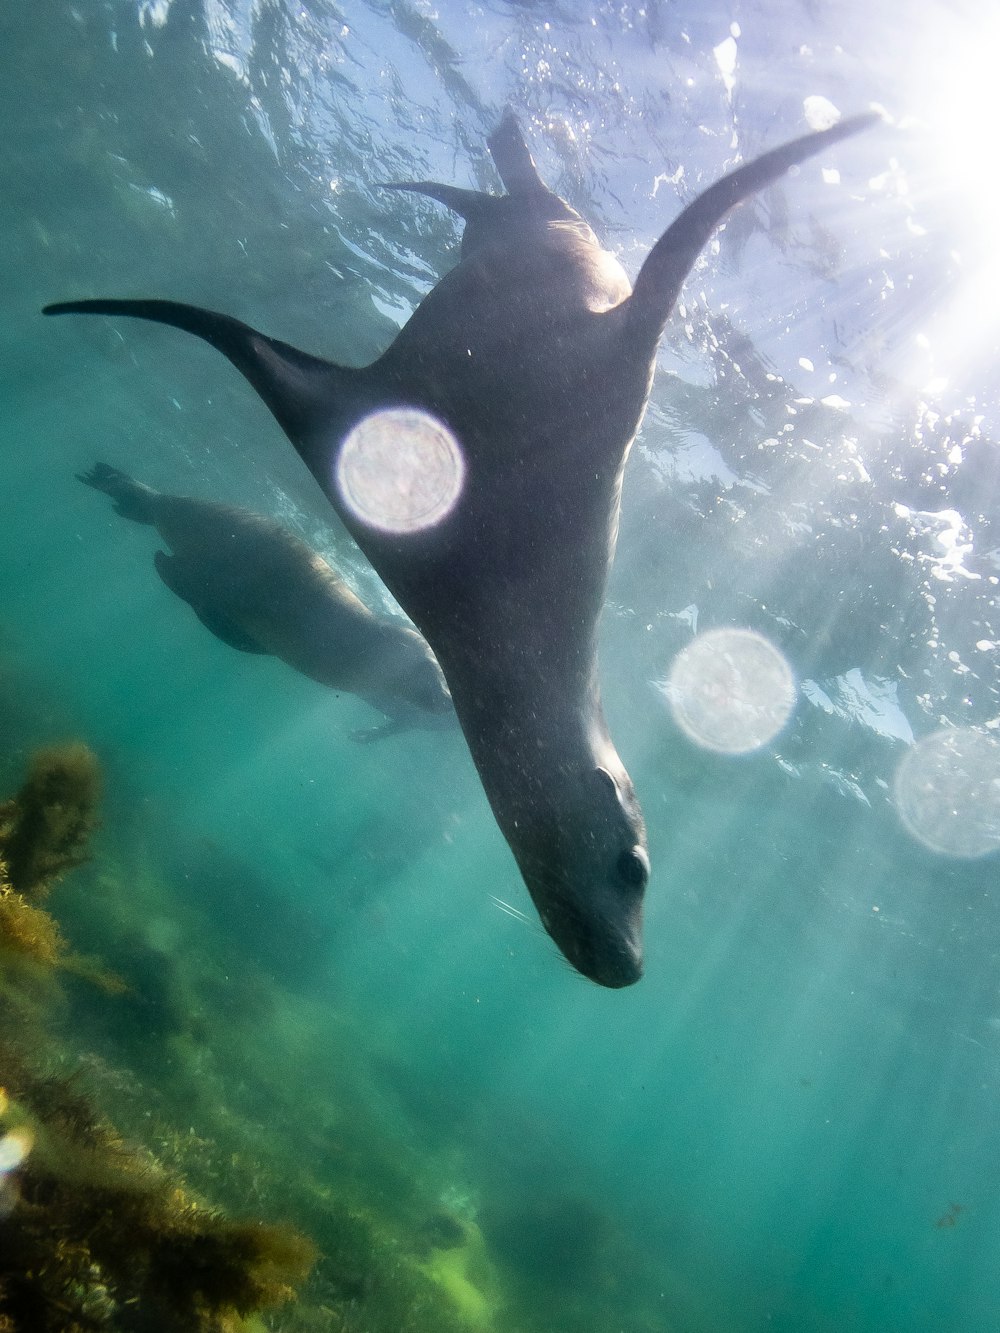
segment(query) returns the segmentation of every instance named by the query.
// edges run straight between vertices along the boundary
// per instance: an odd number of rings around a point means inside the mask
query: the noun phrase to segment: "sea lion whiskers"
[[[493,894],[488,895],[494,905],[503,913],[525,924],[531,928],[537,930],[538,928],[535,922],[523,911]]]

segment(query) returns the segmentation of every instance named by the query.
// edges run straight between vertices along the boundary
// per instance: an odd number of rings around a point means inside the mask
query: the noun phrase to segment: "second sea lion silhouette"
[[[632,783],[611,740],[600,705],[596,633],[616,541],[623,467],[648,399],[658,341],[685,277],[718,223],[732,207],[801,162],[879,119],[876,114],[858,116],[770,151],[721,179],[685,207],[644,260],[633,289],[617,258],[603,249],[586,221],[540,179],[515,117],[508,111],[488,143],[506,193],[499,196],[423,181],[396,186],[433,196],[465,219],[460,262],[428,293],[384,354],[368,367],[346,368],[297,350],[225,315],[169,301],[102,299],[51,304],[45,312],[126,315],[170,324],[205,339],[225,354],[258,391],[397,601],[428,640],[443,670],[482,784],[546,929],[576,969],[604,986],[625,987],[642,976],[642,903],[650,871],[644,822]],[[453,507],[418,531],[396,532],[355,508],[340,479],[340,463],[359,423],[385,409],[418,409],[449,429],[461,453],[464,481]],[[401,467],[410,452],[401,433],[396,451]],[[382,467],[395,467],[392,452],[381,452]]]
[[[276,521],[238,507],[161,492],[100,461],[78,479],[111,497],[118,515],[155,528],[170,550],[154,553],[155,569],[166,586],[189,605],[204,625],[225,644],[245,652],[275,655],[299,672],[328,687],[357,695],[390,719],[382,726],[354,733],[357,740],[374,740],[411,726],[444,725],[452,715],[450,696],[441,672],[422,636],[399,620],[374,614],[315,550]]]

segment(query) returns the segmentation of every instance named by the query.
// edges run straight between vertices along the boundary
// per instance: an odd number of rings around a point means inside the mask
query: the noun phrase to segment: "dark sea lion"
[[[119,515],[155,527],[171,551],[154,553],[155,569],[168,588],[189,604],[203,624],[226,645],[248,652],[274,655],[318,683],[359,696],[390,719],[384,726],[356,734],[358,739],[374,739],[411,726],[438,725],[452,715],[450,697],[441,672],[423,637],[400,621],[373,614],[318,553],[276,521],[233,506],[161,493],[102,462],[78,479],[110,496]]]
[[[225,315],[159,300],[87,300],[50,305],[45,313],[82,312],[140,317],[176,326],[202,337],[223,352],[257,389],[396,599],[431,644],[448,681],[458,716],[493,810],[548,932],[577,970],[605,986],[621,987],[640,979],[642,903],[649,873],[644,823],[631,781],[610,739],[600,703],[596,654],[597,626],[616,540],[623,466],[649,395],[657,343],[684,279],[710,235],[729,209],[794,166],[878,119],[866,114],[791,142],[737,169],[692,201],[653,247],[632,289],[624,271],[577,212],[543,185],[514,116],[508,112],[488,144],[506,193],[500,197],[423,181],[394,186],[431,195],[465,219],[460,263],[432,289],[383,355],[368,367],[347,369],[299,351]],[[464,459],[464,484],[455,506],[431,526],[415,532],[390,532],[355,511],[337,480],[351,430],[377,409],[420,408],[453,431]]]

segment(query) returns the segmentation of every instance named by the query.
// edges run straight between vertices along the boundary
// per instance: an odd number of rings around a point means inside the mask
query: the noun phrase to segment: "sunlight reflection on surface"
[[[976,22],[929,25],[914,32],[907,63],[916,81],[908,100],[918,113],[902,117],[900,128],[914,138],[907,156],[912,168],[903,176],[895,159],[888,174],[908,206],[907,229],[913,238],[927,237],[942,253],[947,250],[950,295],[943,289],[928,312],[927,326],[914,328],[914,360],[929,352],[930,379],[925,376],[923,389],[940,395],[952,382],[963,382],[967,369],[991,358],[1000,322],[995,314],[1000,304],[1000,258],[996,243],[996,218],[1000,208],[1000,185],[994,167],[1000,57],[1000,19],[984,5]]]
[[[749,630],[724,628],[701,634],[675,657],[667,680],[660,687],[667,698],[677,724],[696,744],[722,753],[739,754],[758,749],[774,738],[789,720],[796,699],[793,675],[783,655],[764,636]]]
[[[459,444],[443,424],[427,414],[413,409],[390,409],[373,413],[351,430],[341,447],[336,466],[337,486],[345,503],[364,524],[394,533],[413,533],[436,525],[451,511],[462,489],[465,467]]]
[[[900,818],[909,833],[929,849],[947,855],[972,859],[1000,849],[1000,742],[985,733],[971,728],[951,728],[926,736],[908,751],[897,768],[894,785],[894,799]]]

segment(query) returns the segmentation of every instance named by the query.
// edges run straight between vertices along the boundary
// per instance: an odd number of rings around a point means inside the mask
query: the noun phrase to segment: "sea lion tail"
[[[506,191],[511,195],[542,194],[548,197],[552,193],[540,177],[524,138],[518,119],[511,109],[507,108],[496,131],[489,137],[487,142],[497,170]],[[382,183],[380,188],[408,190],[424,194],[441,202],[464,218],[466,222],[479,220],[485,210],[496,204],[497,196],[428,181]]]
[[[488,138],[488,146],[498,172],[508,194],[543,193],[547,195],[551,193],[540,177],[524,138],[519,122],[514,112],[508,107],[504,112],[497,130]]]
[[[47,304],[42,313],[48,315],[76,313],[133,317],[169,325],[196,335],[220,350],[254,386],[321,484],[327,485],[328,443],[322,437],[321,424],[328,412],[331,398],[348,395],[363,372],[342,367],[300,351],[226,315],[185,304],[163,300],[94,299]]]
[[[114,502],[114,509],[121,516],[140,523],[151,525],[155,523],[155,504],[159,497],[158,493],[152,488],[135,480],[127,474],[105,463],[97,462],[89,472],[77,474],[78,480],[109,495]]]
[[[838,142],[882,121],[878,112],[870,112],[848,118],[825,130],[808,134],[772,150],[731,172],[706,190],[687,206],[654,246],[641,268],[632,294],[624,305],[629,331],[636,339],[655,343],[661,334],[685,279],[714,230],[731,209],[749,196],[777,180],[791,168]]]

